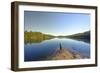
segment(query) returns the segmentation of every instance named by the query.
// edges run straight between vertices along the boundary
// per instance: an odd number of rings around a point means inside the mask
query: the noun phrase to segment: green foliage
[[[48,40],[54,38],[70,38],[84,41],[86,42],[90,42],[90,31],[85,32],[81,33],[73,34],[74,35],[62,36],[55,36],[47,34],[44,34],[40,32],[35,32],[29,31],[31,32],[25,31],[24,32],[24,42],[27,43],[37,43],[41,42],[45,40]]]
[[[86,31],[86,32],[74,34],[73,35],[65,36],[68,38],[76,39],[82,41],[89,43],[90,43],[90,31]]]
[[[25,31],[24,34],[24,42],[27,43],[35,43],[42,42],[44,40],[52,39],[54,36],[41,33],[42,32],[34,32],[30,31],[30,32]]]

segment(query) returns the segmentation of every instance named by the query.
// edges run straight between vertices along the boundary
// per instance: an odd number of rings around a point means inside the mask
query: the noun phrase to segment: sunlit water
[[[50,56],[58,49],[59,49],[59,45],[61,42],[62,48],[67,49],[68,49],[73,52],[79,54],[83,56],[83,57],[90,58],[90,44],[82,41],[79,41],[71,39],[65,38],[62,39],[56,38],[50,40],[46,40],[40,43],[28,43],[24,45],[24,61],[37,61],[46,60],[46,58]]]

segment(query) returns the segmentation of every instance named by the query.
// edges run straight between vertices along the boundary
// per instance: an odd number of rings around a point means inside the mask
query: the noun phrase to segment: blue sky
[[[28,31],[41,32],[47,34],[56,35],[54,36],[63,35],[69,35],[82,32],[90,30],[90,14],[84,14],[76,13],[72,13],[56,12],[47,12],[31,11],[24,11],[24,31]]]

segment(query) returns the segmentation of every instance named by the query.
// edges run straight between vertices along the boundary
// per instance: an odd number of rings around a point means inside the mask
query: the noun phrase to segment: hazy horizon
[[[31,11],[24,11],[24,31],[30,31],[37,32],[41,32],[43,33],[52,35],[57,36],[72,35],[72,34],[79,33],[87,31],[91,30],[90,29],[90,15],[88,14],[72,13],[56,12],[47,12]]]
[[[55,36],[70,36],[68,35],[54,35],[46,33],[41,32],[39,33],[45,34]],[[38,32],[40,31],[26,31],[29,32]],[[80,32],[79,33],[82,33],[90,31],[89,29],[88,31]],[[69,35],[79,34],[77,33],[73,33],[75,34],[71,34]]]

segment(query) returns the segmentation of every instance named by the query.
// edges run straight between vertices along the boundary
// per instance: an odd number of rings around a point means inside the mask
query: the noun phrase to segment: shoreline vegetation
[[[34,32],[30,31],[30,32],[25,31],[24,34],[24,42],[27,43],[39,43],[45,40],[48,40],[54,38],[54,36],[48,34],[44,34],[40,32]]]
[[[86,32],[74,34],[73,35],[69,35],[66,37],[73,39],[80,40],[78,41],[83,41],[89,43],[90,43],[90,31],[86,31]]]
[[[83,41],[89,43],[90,43],[90,31],[88,31],[84,32],[71,35],[63,36],[55,36],[48,34],[46,34],[39,32],[25,31],[24,32],[24,42],[27,43],[39,43],[45,40],[47,40],[55,38],[68,38],[76,40]]]
[[[69,38],[82,41],[89,43],[90,43],[90,31],[85,32],[72,35],[64,36],[55,36],[47,34],[44,34],[40,32],[35,32],[29,31],[31,32],[25,31],[24,34],[24,42],[27,43],[39,43],[45,40],[47,40],[55,38]],[[60,44],[59,50],[58,48],[54,53],[55,54],[51,54],[53,55],[46,58],[48,60],[58,60],[71,59],[82,59],[87,57],[84,57],[79,54],[77,54],[73,52],[66,48],[62,48],[61,43]]]

